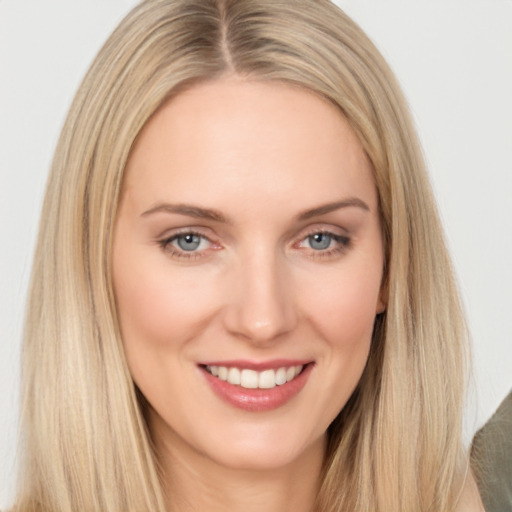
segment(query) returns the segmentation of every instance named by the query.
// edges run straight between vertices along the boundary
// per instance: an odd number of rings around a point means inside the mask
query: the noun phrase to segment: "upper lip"
[[[238,359],[240,360],[219,360],[205,361],[198,364],[201,366],[220,366],[229,368],[234,367],[244,369],[249,369],[257,371],[262,371],[270,369],[276,369],[284,367],[288,367],[301,365],[304,366],[309,363],[314,362],[310,359],[275,359],[263,361],[258,361],[244,360]]]

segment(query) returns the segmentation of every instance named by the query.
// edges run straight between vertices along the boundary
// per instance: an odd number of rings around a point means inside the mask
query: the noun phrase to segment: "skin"
[[[166,103],[151,119],[140,134],[128,163],[115,231],[113,251],[113,280],[126,355],[133,379],[150,404],[147,420],[168,482],[169,506],[181,511],[312,511],[325,449],[326,429],[348,400],[361,375],[367,359],[375,316],[386,308],[381,299],[383,252],[377,193],[372,177],[372,167],[355,135],[336,107],[309,91],[279,83],[255,83],[232,77],[191,87]],[[303,389],[283,406],[267,411],[248,411],[235,407],[215,395],[198,363],[239,359],[262,362],[278,358],[311,360],[311,371]],[[179,213],[161,207],[165,204],[185,204],[216,211],[216,218],[197,217],[197,209]],[[200,236],[200,246],[191,252],[180,249],[178,236],[192,231]],[[318,249],[310,235],[321,232],[333,234],[326,249]],[[299,218],[306,211],[345,200],[351,201],[328,212],[312,212],[308,218]]]
[[[485,512],[485,511],[480,495],[476,482],[472,474],[470,472],[467,478],[465,484],[460,500],[457,507],[456,512]]]

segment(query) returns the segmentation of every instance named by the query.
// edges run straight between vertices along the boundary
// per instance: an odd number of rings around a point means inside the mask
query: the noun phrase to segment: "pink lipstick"
[[[308,379],[314,365],[313,361],[295,360],[275,360],[262,363],[239,360],[235,361],[226,361],[210,362],[198,365],[212,390],[222,399],[231,405],[240,409],[255,412],[268,411],[283,406],[301,391]]]

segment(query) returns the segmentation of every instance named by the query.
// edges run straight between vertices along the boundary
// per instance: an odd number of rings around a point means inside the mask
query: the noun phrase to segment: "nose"
[[[233,335],[247,340],[254,344],[261,345],[275,341],[284,335],[292,331],[296,326],[298,317],[295,304],[295,299],[290,277],[286,270],[286,266],[276,255],[266,256],[260,252],[253,254],[239,263],[232,276],[232,288],[229,294],[229,300],[224,312],[223,320],[226,330]]]

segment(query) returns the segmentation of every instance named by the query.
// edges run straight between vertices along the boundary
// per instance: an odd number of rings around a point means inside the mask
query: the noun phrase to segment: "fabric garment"
[[[512,391],[505,399],[491,418],[475,435],[472,446],[472,458],[479,488],[486,512],[512,512]]]

